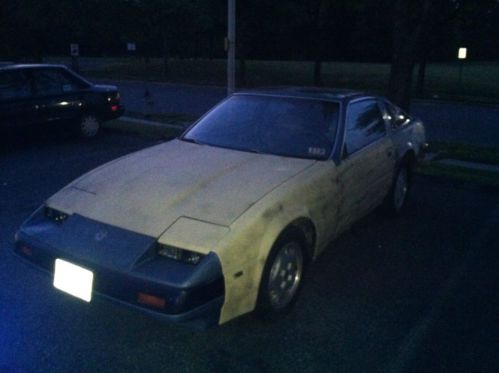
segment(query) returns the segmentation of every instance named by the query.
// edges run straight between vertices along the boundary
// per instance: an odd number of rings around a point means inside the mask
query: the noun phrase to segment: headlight
[[[44,214],[46,218],[55,222],[59,224],[62,224],[64,220],[68,219],[68,215],[60,211],[51,208],[45,205]]]
[[[196,265],[205,255],[187,250],[165,245],[158,243],[157,246],[157,255],[185,263]]]

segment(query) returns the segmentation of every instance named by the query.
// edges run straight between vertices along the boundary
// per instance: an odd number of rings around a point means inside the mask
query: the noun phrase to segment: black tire
[[[295,232],[290,232],[282,235],[276,242],[270,252],[264,268],[260,285],[256,313],[259,318],[272,321],[289,312],[295,303],[301,288],[304,276],[306,261],[303,238]],[[289,261],[283,263],[282,261],[287,252]],[[277,282],[280,282],[281,287],[276,288]],[[280,259],[281,263],[277,263]]]
[[[410,190],[411,190],[412,172],[412,165],[408,162],[403,162],[398,168],[391,186],[390,190],[384,201],[383,208],[386,213],[392,216],[397,216],[402,213],[406,206]]]
[[[90,114],[84,114],[80,119],[78,123],[78,131],[81,137],[88,139],[91,138],[96,137],[101,127],[101,123],[97,116],[93,114],[89,113]]]

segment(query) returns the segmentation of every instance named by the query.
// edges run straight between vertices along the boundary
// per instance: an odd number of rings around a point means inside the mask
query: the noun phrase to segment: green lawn
[[[169,63],[170,73],[167,79],[163,73],[163,64],[161,59],[152,59],[148,64],[137,58],[110,58],[100,60],[100,63],[83,59],[83,74],[101,78],[147,80],[222,86],[226,85],[226,60],[190,59],[171,59]],[[459,86],[458,75],[459,71],[458,64],[428,64],[427,69],[424,97],[499,103],[499,62],[468,62],[464,65],[462,86]],[[386,91],[390,69],[390,64],[344,62],[328,62],[323,64],[323,77],[324,85],[330,87],[358,89],[382,93]],[[297,85],[302,86],[313,85],[313,63],[298,61],[262,61],[248,60],[246,64],[246,87],[286,85]],[[57,58],[53,58],[48,61],[57,61]]]
[[[499,187],[499,173],[463,168],[463,167],[440,164],[433,162],[424,162],[418,166],[416,172],[423,175],[459,181],[467,183],[471,185],[477,185],[479,186],[493,188],[497,191]]]
[[[466,144],[439,142],[431,142],[430,145],[429,152],[438,154],[438,159],[453,159],[465,161],[482,163],[494,165],[499,165],[499,148],[495,147],[484,147]]]

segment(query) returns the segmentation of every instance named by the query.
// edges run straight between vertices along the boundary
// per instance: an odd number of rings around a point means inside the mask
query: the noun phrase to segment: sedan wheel
[[[286,312],[291,307],[295,300],[302,282],[304,269],[304,262],[303,249],[299,239],[288,239],[277,243],[269,255],[264,271],[260,290],[258,307],[260,316],[268,319]]]
[[[100,128],[100,123],[98,119],[93,115],[86,115],[81,119],[80,124],[80,131],[82,136],[86,138],[90,138],[96,136]]]
[[[395,182],[393,196],[393,203],[395,211],[399,212],[403,207],[406,201],[409,187],[407,167],[402,167],[399,172],[397,178]]]

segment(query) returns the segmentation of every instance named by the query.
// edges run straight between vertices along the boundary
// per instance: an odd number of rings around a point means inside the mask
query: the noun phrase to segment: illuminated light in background
[[[459,48],[458,53],[458,59],[463,60],[467,58],[467,48]]]

